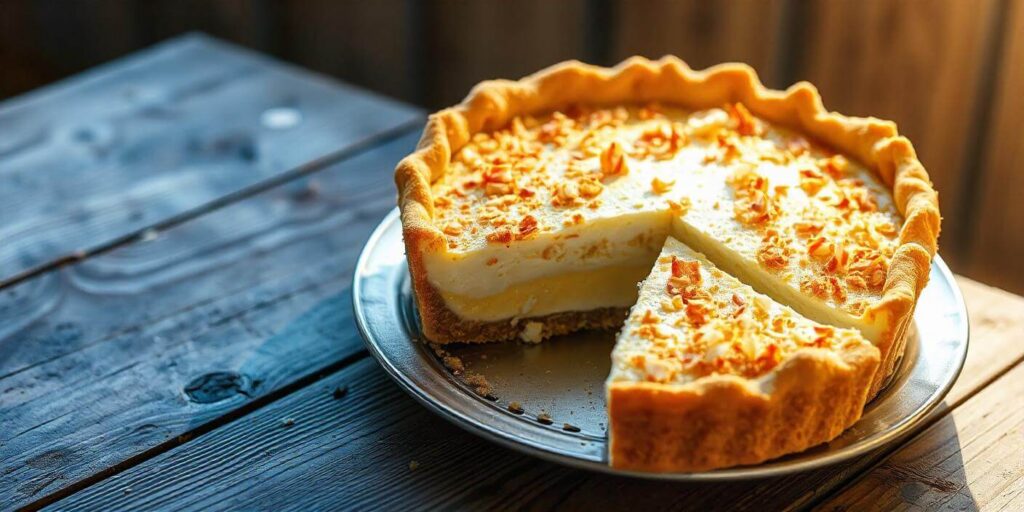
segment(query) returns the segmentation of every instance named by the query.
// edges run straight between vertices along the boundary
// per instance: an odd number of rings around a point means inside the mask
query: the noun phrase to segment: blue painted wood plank
[[[777,508],[834,488],[878,459],[870,457],[825,470],[772,479],[700,484],[654,481],[576,470],[515,452],[463,431],[415,402],[391,381],[371,357],[354,364],[261,409],[54,503],[51,510],[137,510],[167,509],[197,511],[238,510],[756,510]],[[340,399],[334,396],[339,387],[346,391]]]
[[[0,104],[0,286],[35,270],[84,255],[133,233],[288,174],[297,168],[420,123],[421,111],[203,36],[194,35],[176,39],[52,86]]]
[[[414,146],[419,133],[413,132],[312,175],[257,195],[117,249],[44,274],[0,292],[0,466],[0,503],[22,506],[110,472],[128,461],[256,405],[270,396],[288,391],[324,369],[339,365],[364,349],[351,319],[350,282],[355,260],[368,234],[395,202],[392,168]]]

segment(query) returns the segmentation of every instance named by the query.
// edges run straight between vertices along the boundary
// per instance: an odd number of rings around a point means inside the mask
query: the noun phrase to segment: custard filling
[[[626,305],[636,291],[622,292],[646,274],[669,233],[702,253],[722,269],[750,283],[758,291],[791,306],[812,320],[844,327],[858,327],[868,339],[878,340],[881,332],[864,313],[881,298],[889,263],[899,242],[897,226],[904,224],[885,185],[868,169],[792,131],[756,118],[739,103],[696,112],[658,106],[631,106],[516,118],[504,129],[478,134],[453,154],[449,171],[432,185],[435,224],[445,236],[445,247],[424,255],[427,275],[450,309],[466,320],[494,321]]]
[[[636,302],[638,290],[637,284],[649,273],[650,265],[620,265],[585,271],[569,273],[534,279],[524,283],[520,283],[497,294],[481,298],[471,297],[440,291],[448,308],[463,318],[479,321],[492,321],[536,317],[568,311],[585,311],[609,307],[627,308]]]

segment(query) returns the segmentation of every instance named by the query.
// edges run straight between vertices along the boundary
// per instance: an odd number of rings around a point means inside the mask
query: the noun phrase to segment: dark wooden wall
[[[87,2],[0,0],[0,98],[20,93],[182,32],[198,29],[391,96],[433,109],[456,102],[479,80],[497,77],[516,78],[563,59],[573,58],[609,65],[635,53],[652,57],[675,53],[696,68],[734,59],[752,64],[770,86],[784,87],[801,79],[817,84],[830,110],[892,119],[913,140],[940,193],[944,220],[940,252],[956,271],[1017,292],[1024,292],[1024,226],[1024,100],[1018,91],[1024,90],[1024,0],[451,0],[283,1],[261,0],[98,0]]]

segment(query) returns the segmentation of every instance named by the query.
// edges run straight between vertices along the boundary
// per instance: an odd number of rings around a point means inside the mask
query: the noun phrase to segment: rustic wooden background
[[[455,103],[478,80],[496,77],[515,78],[566,58],[609,65],[635,53],[653,57],[674,53],[698,68],[728,60],[744,61],[756,67],[767,84],[781,88],[805,78],[820,87],[827,106],[842,113],[890,118],[913,140],[940,193],[944,219],[940,253],[957,272],[1019,293],[1024,292],[1024,266],[1016,263],[1024,253],[1024,96],[1017,91],[1024,90],[1024,0],[623,0],[279,1],[267,0],[99,0],[84,2],[0,0],[0,99],[10,97],[180,33],[198,29],[429,109]]]

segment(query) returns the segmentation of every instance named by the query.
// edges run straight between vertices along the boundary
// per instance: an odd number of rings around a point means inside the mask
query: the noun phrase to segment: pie
[[[396,176],[405,245],[424,336],[436,344],[520,340],[531,342],[585,328],[624,329],[623,318],[638,299],[637,283],[650,274],[669,236],[703,254],[718,269],[820,326],[858,331],[877,351],[877,370],[857,374],[856,411],[881,388],[902,352],[905,335],[918,295],[926,282],[940,227],[937,196],[912,147],[891,122],[826,112],[814,87],[802,82],[785,91],[766,90],[748,66],[730,63],[695,72],[675,57],[654,61],[633,57],[611,70],[568,61],[518,81],[483,81],[461,104],[431,115],[417,150],[398,165]],[[853,420],[820,417],[833,392],[812,395],[820,403],[804,404],[823,427],[809,435],[774,422],[770,446],[711,439],[691,446],[698,459],[677,451],[640,453],[636,447],[611,462],[649,470],[688,470],[746,463],[830,439]],[[698,418],[677,408],[678,383],[650,383],[665,393],[629,393],[629,408],[614,407],[614,380],[609,388],[612,446],[623,446],[616,425],[643,430],[615,410],[657,410],[709,428],[726,418],[703,409],[696,394],[685,410],[711,414]],[[797,378],[807,388],[828,389],[828,379],[846,371],[843,357],[819,359],[833,371],[787,372],[813,350],[800,348],[768,372],[775,383]],[[661,429],[651,442],[672,445],[679,428]],[[729,395],[739,409],[746,395]],[[647,415],[653,429],[659,417]]]
[[[612,357],[612,369],[606,385],[610,422],[610,462],[617,467],[657,471],[693,471],[759,462],[804,449],[835,437],[860,417],[867,391],[879,362],[879,351],[856,330],[837,328],[811,321],[717,268],[700,254],[669,236],[620,333]]]

